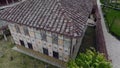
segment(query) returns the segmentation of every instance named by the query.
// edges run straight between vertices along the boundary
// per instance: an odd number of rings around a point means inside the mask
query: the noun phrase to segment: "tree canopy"
[[[86,50],[86,52],[84,53],[80,53],[75,60],[70,60],[68,63],[68,68],[112,68],[112,67],[109,61],[107,61],[103,54],[100,53],[95,51],[96,50]]]

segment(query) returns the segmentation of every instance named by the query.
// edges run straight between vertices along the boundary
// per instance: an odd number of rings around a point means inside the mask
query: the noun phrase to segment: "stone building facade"
[[[20,45],[26,48],[32,49],[33,50],[55,58],[66,62],[70,59],[68,58],[75,58],[77,54],[83,37],[86,29],[87,27],[89,17],[91,14],[93,6],[92,0],[84,0],[86,1],[80,0],[26,0],[26,1],[10,8],[8,8],[0,12],[0,19],[8,22],[9,24],[9,28],[12,36],[15,42],[15,44]]]
[[[11,34],[15,42],[15,44],[24,46],[24,47],[32,49],[39,52],[55,58],[65,61],[65,62],[68,61],[68,60],[70,56],[73,57],[71,56],[75,53],[73,53],[75,49],[76,44],[81,45],[76,42],[81,42],[81,39],[71,38],[58,34],[47,31],[41,30],[34,28],[21,25],[15,24],[10,24],[9,27]],[[74,48],[74,49],[72,48],[73,46]]]

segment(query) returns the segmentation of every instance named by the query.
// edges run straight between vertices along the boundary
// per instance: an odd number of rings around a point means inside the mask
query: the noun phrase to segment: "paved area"
[[[101,6],[99,5],[101,5],[99,0],[97,0],[98,8],[100,12],[102,24],[103,31],[105,38],[106,43],[106,47],[108,52],[109,57],[108,57],[111,61],[112,59],[113,68],[120,68],[120,41],[118,40],[110,34],[108,33],[104,22],[103,15],[101,10]]]

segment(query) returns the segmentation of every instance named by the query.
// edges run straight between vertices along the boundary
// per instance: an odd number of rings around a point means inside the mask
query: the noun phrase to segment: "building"
[[[75,58],[79,49],[80,45],[86,29],[87,28],[88,20],[89,19],[92,17],[93,2],[90,0],[26,0],[24,2],[10,8],[6,8],[6,9],[0,12],[0,19],[5,21],[9,23],[9,28],[12,36],[17,46],[22,46],[26,48],[31,49],[38,52],[46,55],[60,60],[66,62],[70,59],[68,58]]]
[[[13,3],[21,1],[22,0],[0,0],[0,6],[8,5]]]

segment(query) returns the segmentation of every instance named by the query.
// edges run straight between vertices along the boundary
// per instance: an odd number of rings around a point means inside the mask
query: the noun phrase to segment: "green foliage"
[[[69,68],[79,68],[77,64],[76,65],[75,60],[70,60],[68,64],[69,66]]]
[[[70,60],[68,64],[68,68],[112,68],[111,64],[109,64],[111,63],[107,61],[103,55],[103,54],[100,53],[95,51],[96,50],[86,50],[86,53],[80,53],[75,60]]]
[[[103,11],[105,13],[105,17],[106,25],[108,26],[109,30],[109,32],[116,36],[118,39],[120,36],[120,11],[108,8],[104,8]]]

